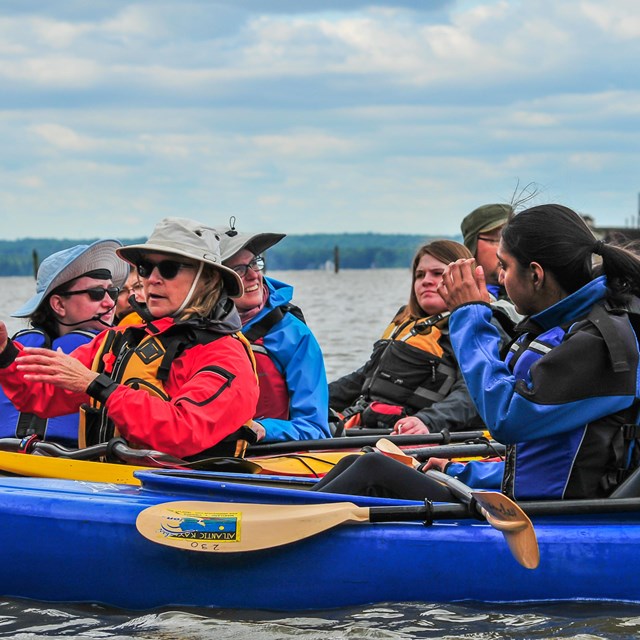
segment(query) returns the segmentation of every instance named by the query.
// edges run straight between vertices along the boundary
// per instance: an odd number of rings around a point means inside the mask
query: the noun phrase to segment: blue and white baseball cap
[[[129,265],[116,254],[116,249],[123,246],[120,241],[112,239],[106,239],[97,241],[90,245],[78,245],[57,252],[44,259],[38,269],[36,283],[36,294],[31,298],[19,309],[13,313],[11,317],[30,317],[38,308],[44,299],[59,286],[95,270],[108,270],[111,274],[112,285],[121,288],[128,277],[130,269]]]

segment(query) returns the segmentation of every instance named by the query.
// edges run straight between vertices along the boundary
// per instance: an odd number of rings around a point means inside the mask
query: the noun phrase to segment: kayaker
[[[219,233],[207,225],[184,218],[164,218],[145,243],[118,248],[117,252],[124,260],[136,266],[144,285],[148,311],[153,320],[142,326],[118,327],[107,330],[69,355],[44,349],[27,349],[18,342],[8,340],[6,326],[0,322],[0,383],[9,397],[23,410],[49,416],[76,410],[82,405],[86,418],[85,429],[80,432],[80,444],[103,442],[118,434],[134,446],[149,447],[182,458],[236,454],[253,436],[253,431],[242,426],[253,417],[258,396],[258,388],[250,347],[240,333],[241,324],[231,298],[242,295],[242,281],[234,271],[222,265],[219,249]]]
[[[286,234],[272,233],[238,233],[233,217],[231,224],[222,235],[220,246],[224,264],[236,272],[244,284],[244,294],[234,300],[242,322],[242,331],[251,344],[257,363],[260,394],[252,427],[258,434],[258,438],[266,443],[293,440],[321,439],[329,437],[327,380],[322,352],[314,334],[304,321],[299,308],[292,304],[293,287],[276,279],[264,276],[264,252],[284,238]]]
[[[412,281],[408,303],[400,309],[374,346],[369,360],[357,370],[329,383],[330,408],[343,418],[348,428],[356,425],[371,428],[388,428],[396,433],[413,434],[424,434],[443,430],[456,431],[478,426],[477,413],[460,372],[449,339],[447,306],[437,290],[446,265],[461,258],[471,258],[471,253],[461,244],[448,240],[435,240],[418,248],[412,262]]]
[[[499,489],[517,499],[571,499],[607,497],[638,464],[638,379],[639,359],[637,332],[640,325],[640,259],[634,253],[596,239],[584,220],[576,212],[555,203],[530,208],[515,215],[504,227],[498,251],[501,266],[500,279],[518,312],[527,317],[518,327],[525,333],[512,346],[505,360],[499,356],[499,334],[490,322],[489,298],[482,271],[472,260],[458,260],[446,269],[439,292],[453,310],[450,319],[451,340],[467,384],[481,416],[495,439],[508,445],[505,462],[470,462],[465,465],[431,458],[423,469],[437,468],[475,488]],[[344,485],[351,474],[363,483],[357,460],[338,481]],[[384,490],[395,494],[404,492],[388,473]],[[420,475],[410,469],[416,494]],[[324,485],[330,485],[337,470],[325,476]],[[431,483],[424,483],[425,498]],[[319,489],[333,491],[338,485]]]
[[[494,314],[494,323],[503,333],[503,341],[506,345],[515,335],[514,326],[524,318],[515,311],[515,307],[509,299],[505,287],[499,282],[500,264],[497,255],[501,232],[514,210],[512,205],[504,203],[493,203],[479,206],[463,218],[460,226],[464,245],[468,248],[475,259],[477,265],[482,267]]]
[[[122,244],[118,240],[104,239],[88,245],[77,245],[57,252],[45,258],[39,266],[36,277],[36,293],[11,315],[15,317],[28,319],[30,327],[17,332],[12,338],[27,347],[40,347],[70,353],[79,346],[89,342],[106,327],[112,326],[119,288],[126,278],[128,267],[114,252]],[[78,410],[47,419],[29,412],[19,411],[0,388],[0,438],[23,438],[35,436],[42,440],[52,441],[74,449],[78,444]]]
[[[135,266],[129,264],[130,268],[129,276],[120,290],[117,300],[115,313],[114,324],[124,326],[134,324],[141,324],[143,320],[139,312],[140,306],[144,306],[144,287]],[[134,303],[138,310],[134,309]]]

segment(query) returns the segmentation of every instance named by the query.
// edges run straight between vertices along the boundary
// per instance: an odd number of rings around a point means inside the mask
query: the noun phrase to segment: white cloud
[[[94,142],[88,138],[80,135],[71,129],[57,124],[46,123],[34,125],[29,129],[39,136],[52,146],[61,150],[74,151],[85,151],[95,146]]]
[[[29,189],[39,189],[44,186],[44,182],[40,177],[36,176],[25,176],[17,178],[16,182],[18,185]]]
[[[294,132],[288,135],[264,135],[253,138],[252,144],[256,149],[265,151],[271,156],[293,156],[297,158],[316,158],[320,156],[339,154],[343,155],[349,152],[357,151],[358,146],[351,141],[321,132]]]
[[[99,78],[99,66],[90,60],[61,56],[53,56],[51,57],[43,57],[25,58],[19,61],[15,62],[5,60],[0,62],[0,77],[21,84],[31,84],[59,90],[90,87],[96,83]]]

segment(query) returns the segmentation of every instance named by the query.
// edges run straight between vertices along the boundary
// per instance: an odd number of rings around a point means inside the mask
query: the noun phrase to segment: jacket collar
[[[605,298],[607,293],[606,276],[600,276],[568,296],[540,312],[531,316],[523,321],[518,328],[529,330],[528,323],[533,323],[545,331],[557,326],[573,321],[585,316],[596,303]]]

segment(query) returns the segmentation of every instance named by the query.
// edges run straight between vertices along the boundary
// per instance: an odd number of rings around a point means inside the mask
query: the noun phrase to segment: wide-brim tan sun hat
[[[232,227],[225,227],[221,232],[220,248],[223,262],[228,260],[241,250],[246,249],[256,256],[260,255],[286,237],[286,234],[278,233],[241,233],[237,231]]]
[[[36,294],[26,302],[23,306],[13,313],[11,317],[30,317],[51,292],[60,286],[93,271],[100,270],[108,270],[111,274],[113,285],[119,288],[123,286],[130,272],[130,266],[117,255],[116,250],[123,246],[120,241],[113,239],[96,240],[92,245],[79,245],[54,253],[43,260],[37,271]]]
[[[203,223],[186,218],[168,217],[161,220],[156,226],[146,242],[142,244],[132,245],[119,248],[117,252],[120,258],[135,266],[146,253],[160,253],[184,257],[210,265],[219,271],[228,295],[235,298],[242,296],[243,292],[242,280],[236,272],[222,264],[220,249],[221,232]]]

